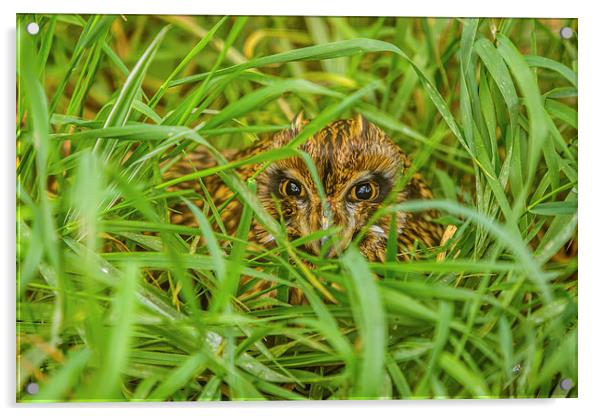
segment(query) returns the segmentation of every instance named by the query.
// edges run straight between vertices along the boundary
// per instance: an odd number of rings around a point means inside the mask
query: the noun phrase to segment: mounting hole
[[[38,34],[40,29],[39,25],[35,22],[32,22],[28,24],[26,28],[27,32],[31,35],[35,35]]]
[[[560,382],[560,388],[565,391],[569,391],[573,386],[573,383],[571,379],[567,378],[566,379],[562,379]]]
[[[564,27],[560,29],[560,37],[564,39],[570,39],[573,35],[573,29],[569,27]]]
[[[26,392],[31,395],[34,395],[38,393],[39,391],[39,386],[37,383],[33,382],[26,385]]]

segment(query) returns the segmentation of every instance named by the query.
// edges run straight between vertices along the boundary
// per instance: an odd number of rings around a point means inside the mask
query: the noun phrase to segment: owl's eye
[[[301,185],[294,181],[289,179],[284,179],[280,185],[280,191],[283,196],[289,196],[296,197],[302,195],[302,189]]]
[[[351,191],[351,195],[353,199],[358,200],[365,201],[369,201],[375,199],[378,195],[378,189],[376,184],[372,182],[363,182],[354,186]]]

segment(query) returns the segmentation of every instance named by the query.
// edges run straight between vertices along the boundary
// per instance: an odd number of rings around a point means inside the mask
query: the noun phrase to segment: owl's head
[[[302,158],[294,157],[274,162],[257,177],[257,192],[260,200],[268,212],[286,225],[288,235],[292,239],[308,236],[318,231],[334,229],[336,238],[323,237],[309,240],[304,248],[312,254],[331,257],[345,248],[362,229],[392,190],[396,181],[402,173],[406,160],[405,154],[377,127],[359,115],[353,119],[336,121],[328,125],[298,148],[312,157],[327,200],[323,202],[308,167]],[[364,255],[371,260],[383,260],[386,243],[388,220],[384,218],[370,226],[359,246]],[[274,136],[272,146],[283,147],[298,133],[306,123],[300,114],[293,122],[291,128]],[[267,241],[272,238],[266,234],[263,239]]]

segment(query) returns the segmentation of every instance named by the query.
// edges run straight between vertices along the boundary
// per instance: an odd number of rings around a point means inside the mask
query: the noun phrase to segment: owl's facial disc
[[[324,201],[320,198],[318,189],[307,166],[301,158],[291,158],[272,163],[257,179],[258,196],[269,213],[286,224],[288,235],[293,239],[315,234],[316,238],[307,242],[304,247],[313,254],[331,257],[343,251],[368,222],[390,192],[403,167],[403,155],[398,147],[375,126],[362,119],[340,120],[329,125],[302,145],[300,149],[309,154],[313,161],[326,197]],[[387,236],[387,220],[379,220],[369,228],[359,248],[370,260],[382,260]],[[286,143],[281,134],[274,140],[282,146]],[[324,235],[324,231],[331,232]]]
[[[392,181],[379,172],[360,172],[348,182],[334,188],[324,187],[326,194],[326,200],[322,201],[309,173],[302,170],[291,171],[291,169],[270,172],[267,188],[271,196],[270,200],[265,198],[265,190],[258,188],[259,194],[266,208],[275,218],[283,220],[290,238],[293,239],[316,235],[305,244],[305,249],[312,254],[332,257],[344,250],[368,222],[392,188]],[[366,237],[386,244],[385,224],[377,222],[367,232]]]

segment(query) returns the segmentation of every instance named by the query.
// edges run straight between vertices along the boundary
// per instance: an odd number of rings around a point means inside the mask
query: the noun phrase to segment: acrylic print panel
[[[85,401],[143,401],[577,397],[577,21],[569,19],[507,19],[220,16],[54,15],[18,15],[17,20],[17,400],[24,402]]]

